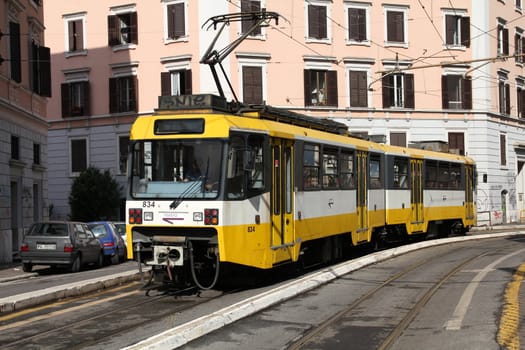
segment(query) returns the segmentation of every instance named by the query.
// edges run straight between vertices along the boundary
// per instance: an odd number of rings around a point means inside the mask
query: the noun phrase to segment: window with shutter
[[[500,165],[504,166],[507,165],[506,156],[506,135],[504,134],[500,134]]]
[[[20,24],[13,22],[9,22],[9,38],[10,68],[10,78],[16,82],[20,83],[22,79],[21,74],[21,49]]]
[[[88,157],[87,152],[87,139],[70,139],[70,159],[71,173],[77,174],[87,169],[87,161]]]
[[[367,71],[350,71],[350,106],[353,107],[368,107],[368,94]]]
[[[185,11],[185,3],[183,2],[168,4],[166,9],[167,15],[167,19],[166,19],[168,27],[167,31],[168,39],[174,40],[186,36]]]
[[[137,12],[131,12],[129,13],[125,13],[114,15],[108,16],[108,45],[112,46],[134,44],[138,44],[138,37]]]
[[[338,106],[337,79],[337,71],[319,70],[304,70],[305,98],[305,106]]]
[[[414,97],[414,79],[413,74],[399,73],[392,74],[385,74],[382,79],[383,104],[383,108],[389,108],[393,107],[402,108],[414,108],[415,104]]]
[[[367,40],[366,23],[366,9],[362,8],[354,8],[350,7],[348,10],[348,36],[349,40],[354,41],[361,42]]]
[[[464,138],[464,133],[456,132],[449,132],[448,134],[448,138],[449,152],[452,153],[460,155],[464,155],[465,153]]]
[[[69,52],[76,52],[84,50],[83,25],[83,19],[77,19],[75,20],[70,20],[67,22],[68,28],[68,43],[67,47]]]
[[[497,54],[500,55],[508,55],[509,53],[509,35],[508,28],[506,28],[505,23],[504,23],[500,21],[497,27]]]
[[[243,66],[242,69],[243,100],[244,103],[253,104],[263,104],[263,96],[262,67],[258,66]]]
[[[125,77],[109,78],[110,96],[110,113],[135,112],[138,110],[137,89],[138,79],[134,76],[127,76]]]
[[[327,39],[327,7],[319,5],[313,5],[309,4],[308,7],[308,37],[315,39]]]
[[[386,18],[387,24],[386,22],[387,34],[387,42],[394,43],[405,43],[405,33],[404,29],[405,27],[405,13],[402,11],[387,10],[386,14]]]
[[[89,86],[89,82],[84,81],[80,82],[65,83],[61,85],[62,113],[62,118],[71,117],[82,116],[86,116],[90,114],[90,103]]]
[[[470,47],[470,18],[466,16],[460,15],[452,15],[447,14],[445,17],[445,39],[446,45],[453,47],[459,46],[464,47]]]
[[[259,12],[261,9],[261,1],[259,0],[241,0],[241,13]],[[242,21],[241,26],[242,33],[246,32],[254,25],[255,21],[256,20],[251,20],[253,21]],[[261,35],[261,27],[259,27],[251,34],[254,36]]]

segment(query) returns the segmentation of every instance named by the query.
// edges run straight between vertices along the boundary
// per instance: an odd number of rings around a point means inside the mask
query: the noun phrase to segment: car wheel
[[[104,266],[105,262],[105,257],[103,251],[99,252],[98,258],[97,265],[98,268],[102,268]]]
[[[70,267],[70,271],[74,273],[79,272],[81,267],[81,258],[80,254],[78,254],[75,259],[73,263],[72,263]]]
[[[120,254],[118,249],[117,248],[114,255],[112,255],[111,260],[111,264],[116,265],[114,264],[119,264],[120,257],[119,253]]]
[[[31,272],[32,270],[33,265],[30,263],[23,263],[22,268],[24,272]]]

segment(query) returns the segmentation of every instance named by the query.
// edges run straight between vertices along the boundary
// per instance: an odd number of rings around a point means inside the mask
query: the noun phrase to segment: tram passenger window
[[[238,199],[243,198],[244,194],[243,184],[244,180],[244,156],[246,148],[245,146],[244,139],[240,137],[232,137],[228,153],[227,176],[227,197],[230,199]]]
[[[304,144],[303,163],[303,169],[304,189],[320,189],[320,184],[319,180],[320,178],[320,152],[319,145],[309,144]]]
[[[404,158],[399,158],[395,157],[393,165],[393,188],[400,188],[404,189],[408,188],[408,159]]]
[[[339,183],[338,174],[338,166],[337,149],[325,149],[323,153],[323,188],[329,189],[333,189],[338,188]]]
[[[450,178],[449,185],[450,189],[460,189],[461,181],[461,168],[459,164],[451,164],[450,169]]]
[[[249,155],[254,158],[249,161],[254,165],[249,169],[249,173],[248,188],[252,190],[262,190],[265,188],[264,177],[264,160],[263,153],[264,137],[258,135],[254,136],[252,135],[248,138],[249,148],[250,150]]]
[[[342,151],[340,154],[340,179],[341,183],[340,184],[342,189],[354,189],[354,176],[353,157],[353,153],[346,151]]]
[[[375,156],[371,156],[369,166],[369,172],[370,186],[368,186],[372,189],[377,189],[382,188],[381,167],[381,165],[380,158]]]
[[[437,162],[433,161],[427,161],[425,165],[425,188],[430,189],[434,189],[438,188],[438,184],[437,180],[438,176],[438,171]]]
[[[450,176],[450,172],[449,163],[441,162],[439,164],[438,172],[438,176],[439,188],[442,189],[447,189],[449,186]]]

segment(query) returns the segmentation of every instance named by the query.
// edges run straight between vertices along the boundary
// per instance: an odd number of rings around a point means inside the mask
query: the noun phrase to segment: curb
[[[107,276],[103,276],[83,281],[48,288],[41,290],[19,294],[3,298],[0,298],[0,313],[9,313],[40,304],[50,302],[69,297],[77,296],[95,291],[104,289],[127,282],[141,279],[141,273],[137,271],[127,271],[120,273]],[[143,271],[143,273],[148,273],[148,271]]]

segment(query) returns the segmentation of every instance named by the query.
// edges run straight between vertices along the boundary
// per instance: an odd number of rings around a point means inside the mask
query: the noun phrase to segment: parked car
[[[20,252],[24,272],[31,272],[34,265],[48,265],[52,267],[67,267],[72,272],[78,272],[85,264],[94,264],[99,267],[103,266],[104,258],[102,245],[85,223],[68,221],[51,221],[47,222],[37,222],[32,225],[24,236]]]
[[[140,243],[141,256],[141,260],[143,261],[152,257],[152,241],[148,237],[141,234],[136,231],[133,235],[133,245],[134,257],[137,258],[137,250]],[[113,222],[119,233],[127,246],[126,225],[124,222]]]
[[[105,263],[117,264],[126,260],[127,257],[126,246],[124,241],[118,232],[118,230],[112,222],[104,221],[99,221],[95,222],[87,222],[88,226],[95,235],[102,243],[104,249]]]

